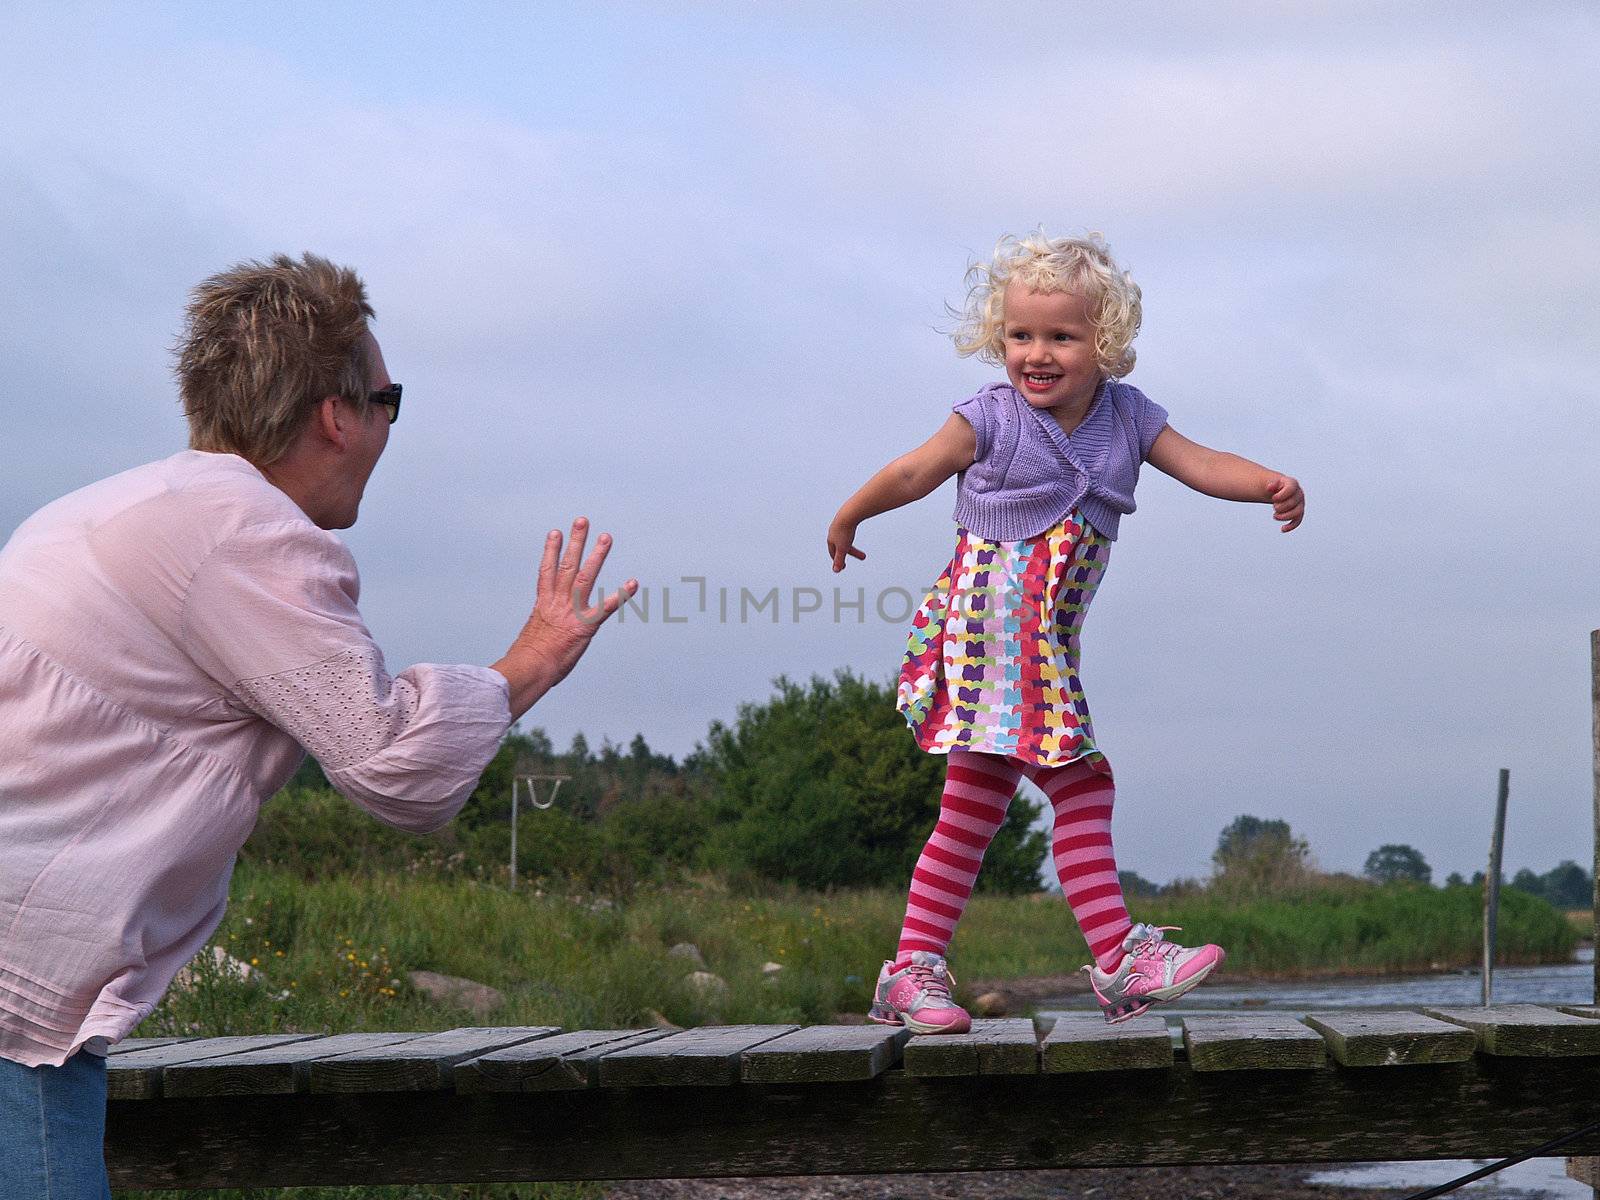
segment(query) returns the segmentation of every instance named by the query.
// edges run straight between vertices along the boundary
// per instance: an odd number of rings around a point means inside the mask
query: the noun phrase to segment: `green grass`
[[[487,982],[507,995],[496,1023],[599,1028],[648,1024],[657,1013],[680,1025],[728,1022],[827,1022],[835,1013],[864,1011],[878,964],[892,950],[905,898],[898,892],[854,892],[825,896],[772,889],[760,896],[737,895],[714,885],[639,894],[625,904],[588,896],[513,893],[473,880],[341,877],[312,883],[271,871],[242,868],[235,879],[233,904],[215,941],[264,973],[260,987],[209,977],[197,988],[174,992],[141,1028],[140,1034],[435,1029],[462,1023],[461,1013],[441,1008],[406,985],[407,971],[425,969]],[[1239,900],[1206,893],[1134,901],[1135,919],[1184,927],[1187,941],[1213,940],[1228,947],[1232,971],[1273,975],[1403,972],[1469,964],[1478,956],[1480,905],[1471,888],[1435,889],[1327,881],[1289,896]],[[1069,973],[1088,960],[1084,942],[1059,897],[974,897],[951,952],[960,977],[990,980]],[[1530,896],[1503,892],[1499,931],[1503,963],[1564,961],[1580,935],[1562,914]],[[683,982],[690,967],[667,950],[687,940],[730,986],[725,1000],[699,997]],[[783,964],[775,979],[762,974],[768,961]]]

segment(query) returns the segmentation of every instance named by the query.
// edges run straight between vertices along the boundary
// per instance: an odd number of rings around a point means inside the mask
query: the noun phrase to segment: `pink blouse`
[[[26,1065],[61,1064],[81,1046],[98,1049],[123,1037],[150,1012],[180,968],[202,948],[222,917],[235,855],[253,828],[261,805],[285,783],[309,749],[338,790],[388,824],[417,833],[437,829],[460,810],[509,727],[508,682],[491,668],[419,664],[391,678],[359,614],[357,567],[340,538],[315,526],[288,497],[239,456],[187,451],[86,487],[47,506],[23,523],[0,553],[0,1057]]]

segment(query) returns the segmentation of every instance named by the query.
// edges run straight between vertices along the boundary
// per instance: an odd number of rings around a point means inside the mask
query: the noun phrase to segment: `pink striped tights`
[[[1002,824],[1012,796],[1024,775],[1044,791],[1054,811],[1052,855],[1065,897],[1101,970],[1113,970],[1122,958],[1121,943],[1131,926],[1118,879],[1110,828],[1115,786],[1102,758],[1097,767],[1082,759],[1061,767],[1045,767],[987,753],[952,751],[948,756],[947,776],[938,822],[915,867],[895,967],[906,963],[915,949],[944,954],[975,883],[985,851]]]

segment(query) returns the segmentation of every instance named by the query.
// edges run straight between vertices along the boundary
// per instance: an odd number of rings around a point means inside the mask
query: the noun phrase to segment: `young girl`
[[[1079,628],[1108,560],[1121,515],[1135,511],[1134,489],[1143,461],[1212,497],[1269,504],[1286,533],[1301,523],[1305,501],[1298,481],[1245,459],[1191,442],[1168,425],[1166,411],[1121,380],[1132,368],[1141,312],[1140,289],[1115,262],[1101,237],[1049,239],[1041,234],[1001,240],[993,261],[970,270],[968,303],[954,338],[958,351],[1003,366],[1007,377],[961,402],[932,439],[884,467],[840,508],[827,533],[834,572],[865,554],[854,545],[862,521],[925,496],[958,474],[956,553],[913,619],[896,698],[922,750],[949,756],[940,816],[914,871],[897,953],[880,970],[871,1017],[921,1033],[966,1032],[971,1018],[953,1000],[944,956],[989,845],[1023,776],[1042,788],[1054,811],[1052,850],[1059,881],[1095,961],[1085,969],[1108,1021],[1122,1021],[1194,987],[1224,960],[1220,946],[1184,947],[1165,940],[1164,929],[1131,922],[1122,897],[1110,834],[1114,790],[1110,766],[1097,746],[1078,676]]]

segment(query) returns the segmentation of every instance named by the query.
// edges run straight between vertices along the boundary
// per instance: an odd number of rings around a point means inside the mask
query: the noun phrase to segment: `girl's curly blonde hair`
[[[991,262],[974,264],[965,275],[968,293],[964,309],[952,312],[960,321],[951,336],[961,356],[977,355],[985,361],[1002,366],[1005,359],[1003,298],[1006,285],[1014,281],[1027,288],[1046,293],[1072,292],[1083,296],[1088,303],[1095,328],[1095,352],[1105,376],[1119,378],[1132,371],[1136,357],[1132,344],[1142,321],[1141,291],[1130,275],[1116,263],[1102,235],[1094,231],[1081,238],[1050,238],[1039,229],[1023,237],[1005,236],[998,243]]]

